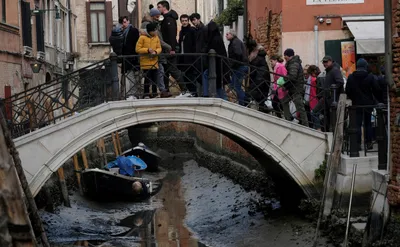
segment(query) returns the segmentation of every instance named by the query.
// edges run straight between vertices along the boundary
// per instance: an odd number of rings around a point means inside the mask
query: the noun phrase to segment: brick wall
[[[269,17],[268,11],[264,16],[258,17],[255,22],[251,23],[251,27],[253,36],[258,43],[264,46],[266,50],[268,55],[270,56],[281,53],[281,13],[275,13],[271,12],[271,16]]]
[[[391,127],[390,131],[391,139],[391,156],[392,160],[391,165],[392,165],[391,169],[390,180],[388,188],[388,198],[391,205],[396,206],[400,206],[400,122],[400,93],[395,90],[391,90],[390,95],[391,100],[390,103],[390,115]],[[400,90],[400,69],[399,71],[400,63],[400,38],[396,37],[397,38],[393,38],[393,77],[396,84],[396,88]],[[394,11],[393,18],[394,25],[394,29],[400,28],[400,1],[395,1],[393,4]]]

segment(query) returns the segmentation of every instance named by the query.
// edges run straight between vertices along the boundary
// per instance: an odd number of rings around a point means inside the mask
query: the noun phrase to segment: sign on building
[[[306,0],[306,5],[320,5],[337,4],[357,4],[364,3],[364,0]]]

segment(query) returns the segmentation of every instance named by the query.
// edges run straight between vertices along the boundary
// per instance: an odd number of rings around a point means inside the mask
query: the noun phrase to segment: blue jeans
[[[230,87],[234,89],[237,95],[238,103],[241,105],[245,105],[244,98],[245,100],[245,93],[242,88],[242,82],[248,72],[248,67],[246,66],[241,66],[232,72],[232,78],[230,83]]]
[[[311,111],[311,118],[313,125],[314,129],[320,129],[321,127],[320,118],[320,114],[322,113],[318,112],[315,112]]]
[[[208,77],[208,70],[205,70],[203,74],[203,96],[208,97],[209,95],[208,88],[209,90]],[[227,96],[226,96],[224,88],[222,87],[223,88],[218,88],[216,89],[218,98],[220,98],[226,100],[227,100]]]

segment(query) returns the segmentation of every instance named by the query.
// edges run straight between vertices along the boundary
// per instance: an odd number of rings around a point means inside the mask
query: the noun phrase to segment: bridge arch
[[[250,144],[256,149],[263,152],[277,162],[298,185],[302,188],[306,195],[310,196],[315,195],[315,188],[313,182],[313,171],[322,161],[327,149],[326,145],[329,141],[329,136],[275,117],[271,116],[218,99],[198,99],[174,99],[152,100],[109,102],[85,111],[77,115],[64,120],[57,124],[52,125],[16,139],[16,146],[20,153],[25,171],[32,176],[28,180],[32,192],[35,196],[52,174],[77,152],[89,144],[102,137],[115,131],[139,124],[170,121],[181,122],[189,122],[203,125],[231,135]],[[296,152],[299,146],[295,144],[292,150],[285,150],[285,143],[290,142],[295,143],[300,134],[305,136],[312,135],[319,144],[306,148],[308,153],[305,158],[300,158],[290,152]],[[29,167],[28,161],[32,159],[32,152],[27,151],[34,146],[43,146],[48,158],[42,162]],[[272,127],[271,122],[280,127],[282,135],[285,130],[289,133],[284,135],[283,141],[279,144],[274,138],[277,130]],[[271,127],[271,134],[263,128]],[[307,167],[314,162],[313,166]]]

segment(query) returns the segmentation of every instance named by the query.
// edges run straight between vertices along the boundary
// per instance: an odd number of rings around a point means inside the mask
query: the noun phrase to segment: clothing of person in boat
[[[147,186],[147,184],[142,181],[134,181],[136,182],[132,183],[132,191],[139,197],[136,197],[140,200],[144,200],[150,197],[151,195]]]

